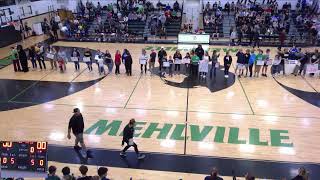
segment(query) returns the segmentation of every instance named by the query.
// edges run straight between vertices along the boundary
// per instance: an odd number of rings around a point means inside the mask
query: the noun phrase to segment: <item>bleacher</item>
[[[128,31],[130,34],[139,35],[137,36],[142,36],[144,33],[145,23],[147,22],[143,21],[128,21]]]
[[[167,36],[173,36],[177,37],[180,31],[181,27],[181,20],[179,21],[171,21],[167,22],[166,26]]]

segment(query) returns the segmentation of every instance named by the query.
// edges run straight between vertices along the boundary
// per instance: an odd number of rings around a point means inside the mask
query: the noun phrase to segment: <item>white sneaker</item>
[[[83,158],[87,158],[87,152],[82,150],[81,152],[80,152]]]
[[[141,154],[137,157],[139,160],[146,158],[145,157],[145,155]]]
[[[120,152],[120,156],[125,157],[126,157],[126,153],[122,152]]]

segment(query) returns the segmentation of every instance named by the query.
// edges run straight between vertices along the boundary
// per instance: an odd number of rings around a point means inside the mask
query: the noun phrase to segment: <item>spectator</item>
[[[76,180],[91,180],[92,177],[91,176],[87,176],[88,168],[87,166],[83,165],[82,164],[79,168],[79,170],[81,174],[81,176]]]
[[[205,177],[205,179],[203,180],[222,180],[224,179],[218,176],[218,172],[217,168],[214,167],[212,170],[210,175]]]
[[[60,180],[60,179],[56,174],[56,167],[54,166],[50,166],[48,170],[49,171],[48,176],[46,179],[47,180]]]
[[[63,175],[62,180],[76,180],[74,176],[70,174],[70,168],[69,167],[65,167],[62,169],[62,173]]]
[[[100,180],[111,180],[108,178],[107,177],[108,168],[104,167],[100,167],[98,170],[98,174],[100,178]]]
[[[18,55],[19,59],[22,69],[23,72],[28,72],[29,70],[28,65],[27,56],[22,46],[23,45],[18,45],[17,48]]]

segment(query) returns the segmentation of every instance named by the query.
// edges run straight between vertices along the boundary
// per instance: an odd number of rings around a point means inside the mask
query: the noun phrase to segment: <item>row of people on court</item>
[[[235,73],[239,77],[244,76],[255,77],[259,77],[261,71],[263,76],[267,77],[268,65],[272,75],[278,75],[282,71],[285,75],[285,61],[289,59],[297,61],[297,65],[293,72],[295,75],[299,74],[306,73],[306,65],[310,64],[315,65],[319,64],[318,68],[320,71],[320,54],[317,49],[313,52],[302,52],[301,48],[294,47],[289,50],[285,48],[283,51],[279,50],[275,56],[271,57],[269,48],[265,53],[260,48],[257,51],[248,49],[244,52],[241,48],[236,54],[237,58],[235,68]],[[157,53],[153,48],[149,56],[144,48],[139,58],[141,73],[147,73],[148,67],[150,72],[154,72],[156,60],[158,57],[159,68],[159,72],[163,75],[167,73],[172,76],[174,72],[180,73],[184,68],[186,74],[190,74],[194,76],[200,75],[204,79],[209,71],[211,78],[216,75],[217,69],[221,69],[219,61],[220,54],[215,49],[211,56],[200,45],[195,49],[190,51],[183,57],[178,49],[172,56],[167,54],[163,46]],[[42,44],[37,46],[32,46],[29,50],[29,58],[32,63],[33,68],[37,68],[37,60],[41,69],[46,67],[44,60],[48,59],[51,65],[51,69],[57,69],[58,65],[61,71],[66,71],[66,63],[70,60],[74,63],[76,72],[80,70],[80,52],[77,48],[73,48],[70,57],[65,54],[68,52],[57,47],[49,46],[45,54]],[[92,64],[96,63],[100,74],[107,74],[104,65],[108,66],[108,73],[111,73],[114,65],[116,65],[115,74],[120,74],[120,66],[123,62],[125,66],[127,76],[132,76],[132,68],[133,60],[131,54],[128,49],[124,49],[122,53],[117,49],[113,59],[109,51],[102,52],[98,49],[94,56],[92,51],[87,48],[84,51],[82,60],[85,62],[89,71],[93,71]],[[227,51],[223,58],[224,74],[227,79],[232,62],[232,55]],[[20,53],[24,58],[23,52],[18,53],[14,48],[11,56],[16,60]],[[20,65],[14,59],[13,62],[15,71],[20,70]],[[211,66],[209,65],[211,61]]]
[[[48,169],[48,178],[47,176],[46,180],[109,180],[109,178],[107,178],[108,168],[104,167],[99,167],[97,171],[97,175],[93,176],[91,176],[87,175],[88,171],[89,170],[87,166],[83,165],[82,164],[79,168],[79,171],[81,175],[78,177],[74,176],[73,172],[72,174],[70,168],[66,166],[67,167],[62,168],[61,172],[62,174],[62,176],[60,178],[57,174],[57,168],[54,166],[50,166]]]
[[[261,49],[257,49],[258,53],[253,50],[248,49],[244,52],[241,48],[236,54],[237,58],[236,68],[235,71],[236,75],[238,70],[238,77],[247,76],[252,77],[252,75],[259,78],[260,71],[263,71],[261,75],[267,77],[268,66],[272,66],[270,69],[272,76],[279,75],[281,71],[285,74],[285,67],[286,61],[293,61],[295,66],[293,70],[292,74],[296,75],[298,74],[302,75],[302,74],[306,75],[306,69],[307,65],[316,66],[316,71],[320,71],[320,54],[317,49],[313,52],[307,51],[306,49],[304,53],[301,48],[291,49],[290,51],[285,48],[284,50],[278,49],[278,51],[274,57],[271,57],[270,50],[271,49],[267,49],[265,53]],[[252,70],[254,66],[254,71]]]

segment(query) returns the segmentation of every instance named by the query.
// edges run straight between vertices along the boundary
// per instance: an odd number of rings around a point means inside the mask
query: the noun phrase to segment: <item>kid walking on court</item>
[[[138,159],[142,159],[145,158],[145,155],[139,153],[138,147],[137,146],[133,140],[134,132],[135,119],[131,118],[129,122],[125,127],[123,131],[123,135],[122,146],[123,146],[125,142],[127,144],[123,150],[121,151],[120,156],[125,157],[126,157],[126,151],[132,146],[133,146],[136,153]]]

